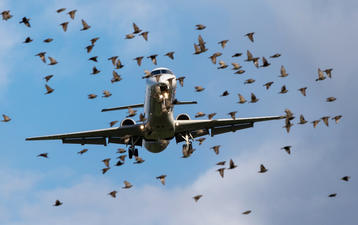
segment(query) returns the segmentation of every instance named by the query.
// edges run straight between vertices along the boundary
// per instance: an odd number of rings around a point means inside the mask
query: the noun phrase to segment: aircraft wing
[[[103,129],[78,132],[60,134],[45,136],[26,138],[26,141],[43,140],[62,140],[63,143],[82,144],[82,145],[87,144],[92,144],[107,145],[107,139],[108,137],[108,142],[115,143],[125,144],[126,140],[125,139],[129,137],[134,137],[140,139],[136,145],[141,145],[142,143],[141,141],[143,134],[142,130],[140,128],[140,124],[132,125]]]
[[[255,122],[259,122],[273,120],[277,120],[286,118],[286,116],[273,116],[269,117],[263,117],[241,118],[232,119],[202,120],[175,120],[176,128],[176,136],[177,142],[183,141],[179,134],[184,134],[189,132],[194,138],[197,137],[209,134],[209,130],[211,136],[213,136],[224,133],[230,132],[234,132],[238,130],[253,127]]]

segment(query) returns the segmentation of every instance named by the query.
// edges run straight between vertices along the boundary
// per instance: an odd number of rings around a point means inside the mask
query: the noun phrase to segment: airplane
[[[61,134],[45,136],[26,138],[27,141],[42,140],[62,140],[62,143],[77,144],[85,145],[86,144],[105,145],[112,143],[129,145],[128,152],[129,158],[138,157],[138,150],[135,146],[143,146],[149,151],[153,153],[158,153],[166,149],[172,139],[175,138],[177,143],[184,142],[182,149],[184,157],[188,157],[193,151],[192,145],[194,138],[210,134],[211,136],[253,127],[255,122],[284,119],[286,116],[255,117],[249,118],[237,118],[202,120],[192,120],[187,113],[179,114],[174,120],[173,111],[175,105],[198,104],[194,101],[191,102],[179,101],[175,98],[176,88],[176,77],[171,70],[162,67],[153,69],[150,75],[146,77],[146,92],[144,104],[138,104],[106,109],[102,109],[102,112],[127,109],[140,108],[144,107],[144,112],[145,118],[144,122],[137,123],[132,119],[128,117],[121,121],[120,126],[103,129]]]

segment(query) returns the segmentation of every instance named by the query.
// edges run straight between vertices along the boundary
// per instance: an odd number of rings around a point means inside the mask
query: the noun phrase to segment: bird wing
[[[229,132],[233,132],[237,130],[253,127],[254,123],[257,122],[273,120],[277,120],[286,118],[286,116],[272,116],[268,117],[260,117],[244,118],[228,119],[206,120],[175,120],[175,124],[176,126],[175,130],[175,134],[177,142],[180,142],[184,140],[180,135],[189,131],[193,137],[197,137],[209,134],[209,130],[211,136],[214,136],[220,134]]]
[[[62,140],[63,143],[80,144],[91,144],[106,145],[108,141],[108,143],[115,143],[124,144],[125,142],[124,137],[130,136],[138,140],[135,145],[142,145],[141,141],[143,136],[143,132],[140,128],[140,124],[135,125],[129,125],[118,127],[102,129],[97,130],[93,130],[78,132],[60,134],[45,136],[34,137],[26,138],[27,141],[44,140]]]

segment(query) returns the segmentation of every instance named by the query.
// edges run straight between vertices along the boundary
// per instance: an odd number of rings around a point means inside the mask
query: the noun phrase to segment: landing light
[[[177,126],[179,126],[179,123],[177,122],[174,124]]]
[[[164,93],[164,97],[167,98],[168,98],[168,93],[166,93],[168,92]]]
[[[143,130],[144,130],[145,126],[144,128],[144,125],[140,125],[140,129]]]
[[[163,97],[163,95],[160,95],[159,98],[162,99]]]

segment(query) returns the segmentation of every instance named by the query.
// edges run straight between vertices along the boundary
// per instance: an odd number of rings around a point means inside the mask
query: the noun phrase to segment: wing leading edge
[[[210,129],[210,135],[213,136],[224,133],[230,132],[234,132],[238,130],[253,127],[255,122],[259,122],[273,120],[278,120],[286,118],[286,116],[273,116],[269,117],[258,117],[246,118],[228,119],[206,120],[175,120],[176,128],[177,142],[182,141],[179,134],[187,133],[191,133],[194,138],[208,134]]]
[[[26,141],[45,140],[62,140],[63,143],[82,144],[95,144],[106,145],[108,137],[108,142],[115,143],[126,144],[126,138],[131,137],[135,137],[141,140],[143,131],[140,128],[140,124],[135,125],[131,125],[119,127],[102,129],[97,130],[93,130],[78,132],[60,134],[45,136],[34,137],[26,138]],[[141,141],[138,141],[138,145],[141,145]]]

